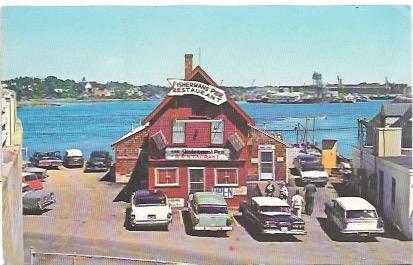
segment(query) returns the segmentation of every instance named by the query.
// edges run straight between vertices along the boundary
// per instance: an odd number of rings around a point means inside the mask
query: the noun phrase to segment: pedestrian
[[[297,189],[294,196],[292,197],[291,204],[293,211],[293,212],[297,217],[301,218],[302,208],[304,203],[304,199],[300,194],[298,189]]]
[[[315,194],[317,191],[315,184],[309,183],[304,187],[305,195],[306,208],[305,206],[306,213],[307,215],[311,216],[313,211],[315,198]]]
[[[288,201],[289,191],[288,193],[288,188],[286,186],[284,181],[281,181],[280,184],[280,199],[284,200],[286,202]]]
[[[278,185],[274,185],[272,181],[270,180],[269,180],[267,185],[265,189],[265,196],[276,197],[278,197],[280,192],[279,191],[279,187]]]

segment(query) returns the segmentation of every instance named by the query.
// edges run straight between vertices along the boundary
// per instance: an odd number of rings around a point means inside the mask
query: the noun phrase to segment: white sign
[[[225,198],[233,198],[234,196],[234,188],[230,187],[213,187],[213,189],[212,191],[223,196]]]
[[[171,90],[168,92],[168,96],[196,95],[203,98],[204,100],[216,105],[220,105],[227,101],[226,95],[223,90],[213,86],[207,85],[203,83],[195,81],[187,81],[176,79],[169,79],[169,81],[172,86]]]
[[[275,150],[275,145],[260,145],[259,144],[258,149],[263,150]]]
[[[229,160],[230,153],[229,149],[219,148],[165,148],[165,159],[170,160]]]
[[[168,198],[168,201],[171,205],[171,207],[176,208],[184,207],[184,199],[182,198]]]

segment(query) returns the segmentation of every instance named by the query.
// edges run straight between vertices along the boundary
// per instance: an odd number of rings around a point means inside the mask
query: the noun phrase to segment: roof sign
[[[169,79],[168,81],[171,83],[172,87],[170,91],[168,92],[168,96],[176,96],[191,95],[195,95],[203,98],[204,100],[216,105],[220,105],[227,101],[226,95],[223,90],[216,87],[199,82],[195,81],[188,81],[176,79]]]

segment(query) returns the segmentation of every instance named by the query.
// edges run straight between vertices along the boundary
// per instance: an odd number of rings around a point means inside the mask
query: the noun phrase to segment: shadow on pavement
[[[378,242],[378,240],[374,237],[370,237],[350,236],[344,236],[340,234],[335,226],[330,222],[329,222],[327,218],[323,217],[317,217],[317,220],[323,230],[332,241],[341,242]]]
[[[192,226],[190,218],[190,214],[188,210],[182,210],[182,216],[185,229],[185,232],[187,235],[201,237],[209,237],[224,238],[229,237],[227,234],[227,232],[219,231],[215,232],[209,231],[192,231]],[[230,230],[229,233],[231,233]]]
[[[389,222],[385,221],[385,233],[382,235],[381,235],[377,237],[384,238],[395,239],[401,241],[412,241],[407,238],[395,227],[391,224]]]
[[[23,210],[23,215],[42,215],[44,213],[51,211],[51,209],[47,208],[48,209],[40,210]]]
[[[255,240],[261,242],[302,242],[301,240],[296,237],[292,235],[277,235],[261,234],[258,230],[257,228],[250,224],[241,216],[237,216],[235,217],[234,217],[241,226],[244,227],[248,234]]]
[[[114,167],[111,167],[110,170],[105,173],[105,174],[99,181],[111,182],[115,182],[115,176]]]

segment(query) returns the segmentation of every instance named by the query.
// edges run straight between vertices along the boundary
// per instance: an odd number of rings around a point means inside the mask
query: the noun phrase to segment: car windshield
[[[222,206],[208,205],[200,205],[198,209],[198,213],[201,214],[226,214],[228,213],[227,208],[226,206]]]
[[[377,218],[377,214],[375,210],[348,210],[350,211],[346,211],[346,218],[353,219],[371,218]]]
[[[290,210],[288,206],[260,206],[259,208],[260,212],[283,212],[287,213],[291,211]]]
[[[27,181],[37,180],[38,178],[35,174],[32,174],[24,176],[24,179]]]
[[[150,195],[148,196],[135,196],[135,205],[139,207],[141,206],[158,205],[166,205],[167,201],[165,197],[164,196]]]
[[[98,162],[104,162],[105,160],[105,158],[101,157],[95,157],[91,158],[91,161]]]
[[[320,171],[324,170],[323,165],[321,163],[317,162],[313,163],[315,162],[308,162],[303,164],[301,170],[304,171],[314,171],[312,170]]]

